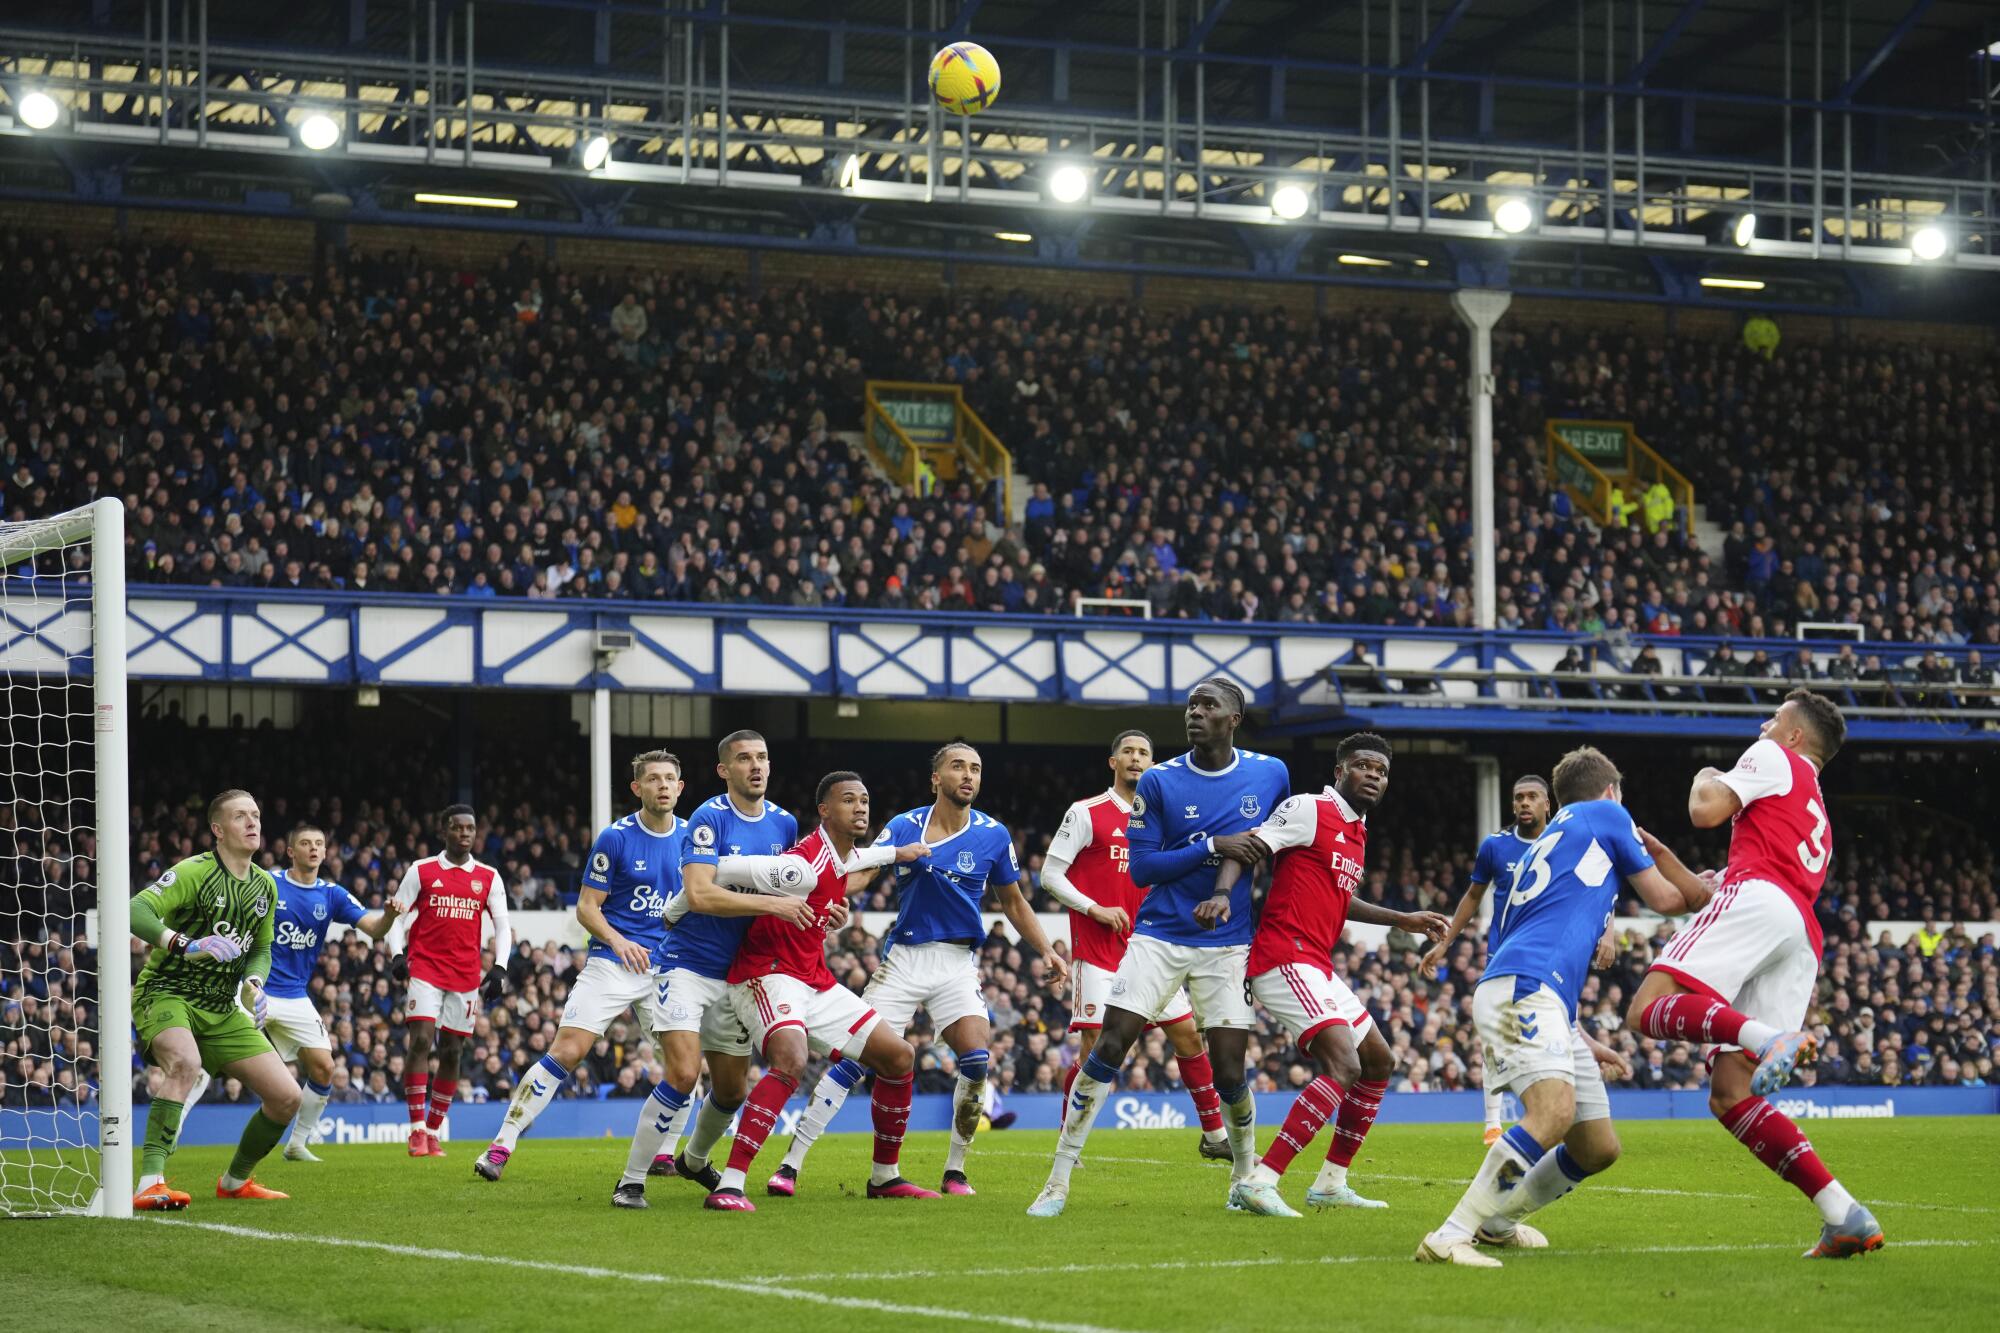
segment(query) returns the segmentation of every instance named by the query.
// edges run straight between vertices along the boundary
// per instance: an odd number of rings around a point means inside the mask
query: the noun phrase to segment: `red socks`
[[[1220,1098],[1214,1087],[1214,1079],[1209,1053],[1205,1049],[1197,1055],[1178,1058],[1182,1080],[1196,1107],[1201,1127],[1205,1132],[1220,1131],[1223,1127]]]
[[[871,1100],[874,1141],[873,1161],[878,1165],[893,1165],[897,1163],[911,1111],[913,1088],[913,1075],[907,1074],[899,1080],[892,1080],[878,1073],[875,1079]]]
[[[438,1077],[431,1080],[428,1113],[425,1121],[427,1129],[434,1132],[439,1128],[455,1095],[458,1080]]]
[[[1740,1102],[1719,1117],[1722,1124],[1766,1166],[1812,1200],[1834,1180],[1799,1127],[1762,1098],[1752,1096]],[[1679,996],[1671,998],[1690,999],[1695,997]]]
[[[1274,1172],[1282,1174],[1296,1155],[1309,1144],[1326,1122],[1341,1109],[1345,1095],[1339,1084],[1324,1076],[1318,1076],[1301,1089],[1274,1141],[1263,1155],[1262,1162]]]
[[[775,1127],[782,1106],[797,1089],[797,1081],[788,1075],[772,1069],[761,1078],[744,1103],[727,1164],[731,1170],[746,1171]]]
[[[430,1081],[429,1074],[406,1074],[404,1086],[409,1122],[413,1127],[425,1124]]]
[[[1388,1085],[1387,1081],[1357,1080],[1348,1091],[1339,1109],[1337,1122],[1326,1159],[1336,1166],[1348,1167],[1374,1122]]]
[[[1747,1017],[1705,994],[1678,993],[1657,998],[1640,1014],[1639,1033],[1657,1039],[1741,1046],[1742,1029]]]

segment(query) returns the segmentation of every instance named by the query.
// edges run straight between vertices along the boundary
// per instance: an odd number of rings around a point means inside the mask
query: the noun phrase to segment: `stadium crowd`
[[[397,254],[344,254],[304,279],[231,271],[220,256],[140,241],[93,250],[15,232],[1,236],[0,465],[9,513],[44,513],[106,493],[128,498],[131,576],[171,584],[1041,613],[1067,609],[1074,594],[1144,598],[1166,617],[1445,626],[1467,624],[1470,527],[1460,418],[1465,335],[1450,319],[1368,313],[1303,318],[1246,309],[1183,313],[991,295],[921,299],[812,286],[760,292],[667,271],[610,275],[562,271],[524,245],[488,270],[458,272]],[[1981,665],[1945,664],[1947,677],[1987,683],[2000,639],[2000,547],[1989,436],[2000,419],[2000,356],[1934,351],[1910,342],[1787,345],[1768,359],[1729,340],[1581,333],[1556,325],[1502,329],[1498,478],[1502,625],[1630,635],[1784,636],[1800,620],[1860,624],[1869,638],[1985,647]],[[848,442],[867,377],[958,383],[1014,453],[1033,490],[1015,524],[966,484],[912,496],[886,486]],[[1539,436],[1550,414],[1629,419],[1687,473],[1728,536],[1715,560],[1658,513],[1612,529],[1582,520],[1542,469]]]

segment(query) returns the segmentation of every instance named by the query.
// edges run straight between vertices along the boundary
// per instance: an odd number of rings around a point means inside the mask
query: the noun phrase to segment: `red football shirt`
[[[1822,948],[1822,933],[1814,906],[1825,881],[1831,853],[1830,825],[1816,770],[1809,760],[1765,737],[1750,746],[1722,779],[1743,802],[1733,820],[1725,880],[1729,885],[1756,878],[1778,886],[1800,910],[1815,954]]]
[[[846,874],[839,869],[839,862],[823,831],[817,828],[788,852],[811,863],[816,881],[806,900],[820,912],[814,926],[802,928],[774,916],[754,917],[726,978],[730,984],[738,984],[757,976],[786,975],[800,980],[820,992],[839,984],[825,963],[826,910],[833,902],[846,898]]]
[[[1135,920],[1146,890],[1131,880],[1126,825],[1131,808],[1112,790],[1071,804],[1045,856],[1067,862],[1067,877],[1079,892],[1102,907],[1125,909],[1129,920]],[[1115,972],[1126,951],[1130,928],[1122,935],[1091,919],[1086,913],[1069,909],[1072,958]]]
[[[474,859],[455,865],[437,856],[411,865],[395,894],[405,914],[410,975],[448,992],[474,991],[482,982],[482,916],[494,917],[496,957],[504,963],[510,944],[505,895],[498,870]]]
[[[1343,931],[1351,899],[1364,874],[1367,822],[1330,786],[1320,794],[1291,796],[1253,833],[1275,852],[1273,883],[1252,941],[1247,971],[1252,977],[1286,964],[1303,964],[1329,972],[1332,953]]]

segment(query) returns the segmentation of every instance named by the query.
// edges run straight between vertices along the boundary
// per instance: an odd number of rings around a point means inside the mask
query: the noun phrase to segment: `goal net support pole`
[[[99,1142],[101,1159],[96,1214],[114,1218],[132,1217],[132,984],[131,971],[126,584],[123,505],[114,498],[101,498],[87,508],[91,541],[94,791],[97,887],[99,1030]]]

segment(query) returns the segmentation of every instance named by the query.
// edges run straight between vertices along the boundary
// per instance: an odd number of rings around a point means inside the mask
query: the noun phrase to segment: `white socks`
[[[1247,1179],[1256,1165],[1255,1132],[1256,1125],[1254,1096],[1246,1083],[1240,1092],[1238,1102],[1232,1103],[1225,1100],[1222,1107],[1226,1131],[1232,1154],[1232,1178],[1236,1180]]]
[[[1488,1129],[1499,1129],[1505,1124],[1505,1094],[1503,1089],[1488,1087],[1483,1093],[1485,1124]]]
[[[553,1056],[545,1055],[525,1073],[515,1091],[494,1142],[509,1152],[514,1149],[520,1137],[566,1085],[571,1072],[559,1064]]]
[[[1850,1194],[1838,1181],[1833,1181],[1812,1198],[1813,1203],[1819,1210],[1824,1221],[1829,1224],[1837,1224],[1843,1221],[1856,1202]]]
[[[712,1095],[702,1102],[700,1111],[695,1117],[694,1128],[681,1154],[692,1163],[707,1163],[715,1145],[727,1130],[738,1109],[719,1110]]]
[[[1449,1238],[1468,1239],[1491,1218],[1502,1213],[1514,1202],[1515,1193],[1546,1152],[1521,1126],[1516,1125],[1505,1133],[1489,1150],[1477,1174],[1439,1232]]]
[[[316,1089],[309,1081],[302,1085],[300,1107],[290,1135],[290,1143],[302,1147],[308,1146],[330,1099],[330,1087],[323,1091]]]
[[[1313,1185],[1314,1190],[1320,1192],[1333,1192],[1347,1185],[1348,1167],[1325,1160]]]
[[[684,1128],[689,1114],[688,1096],[662,1082],[657,1084],[640,1109],[621,1184],[643,1184],[654,1161],[670,1138],[677,1139]]]
[[[837,1075],[841,1073],[840,1064],[835,1064],[817,1082],[796,1125],[782,1163],[797,1172],[803,1167],[807,1154],[844,1103],[852,1088],[852,1081],[843,1082]]]

